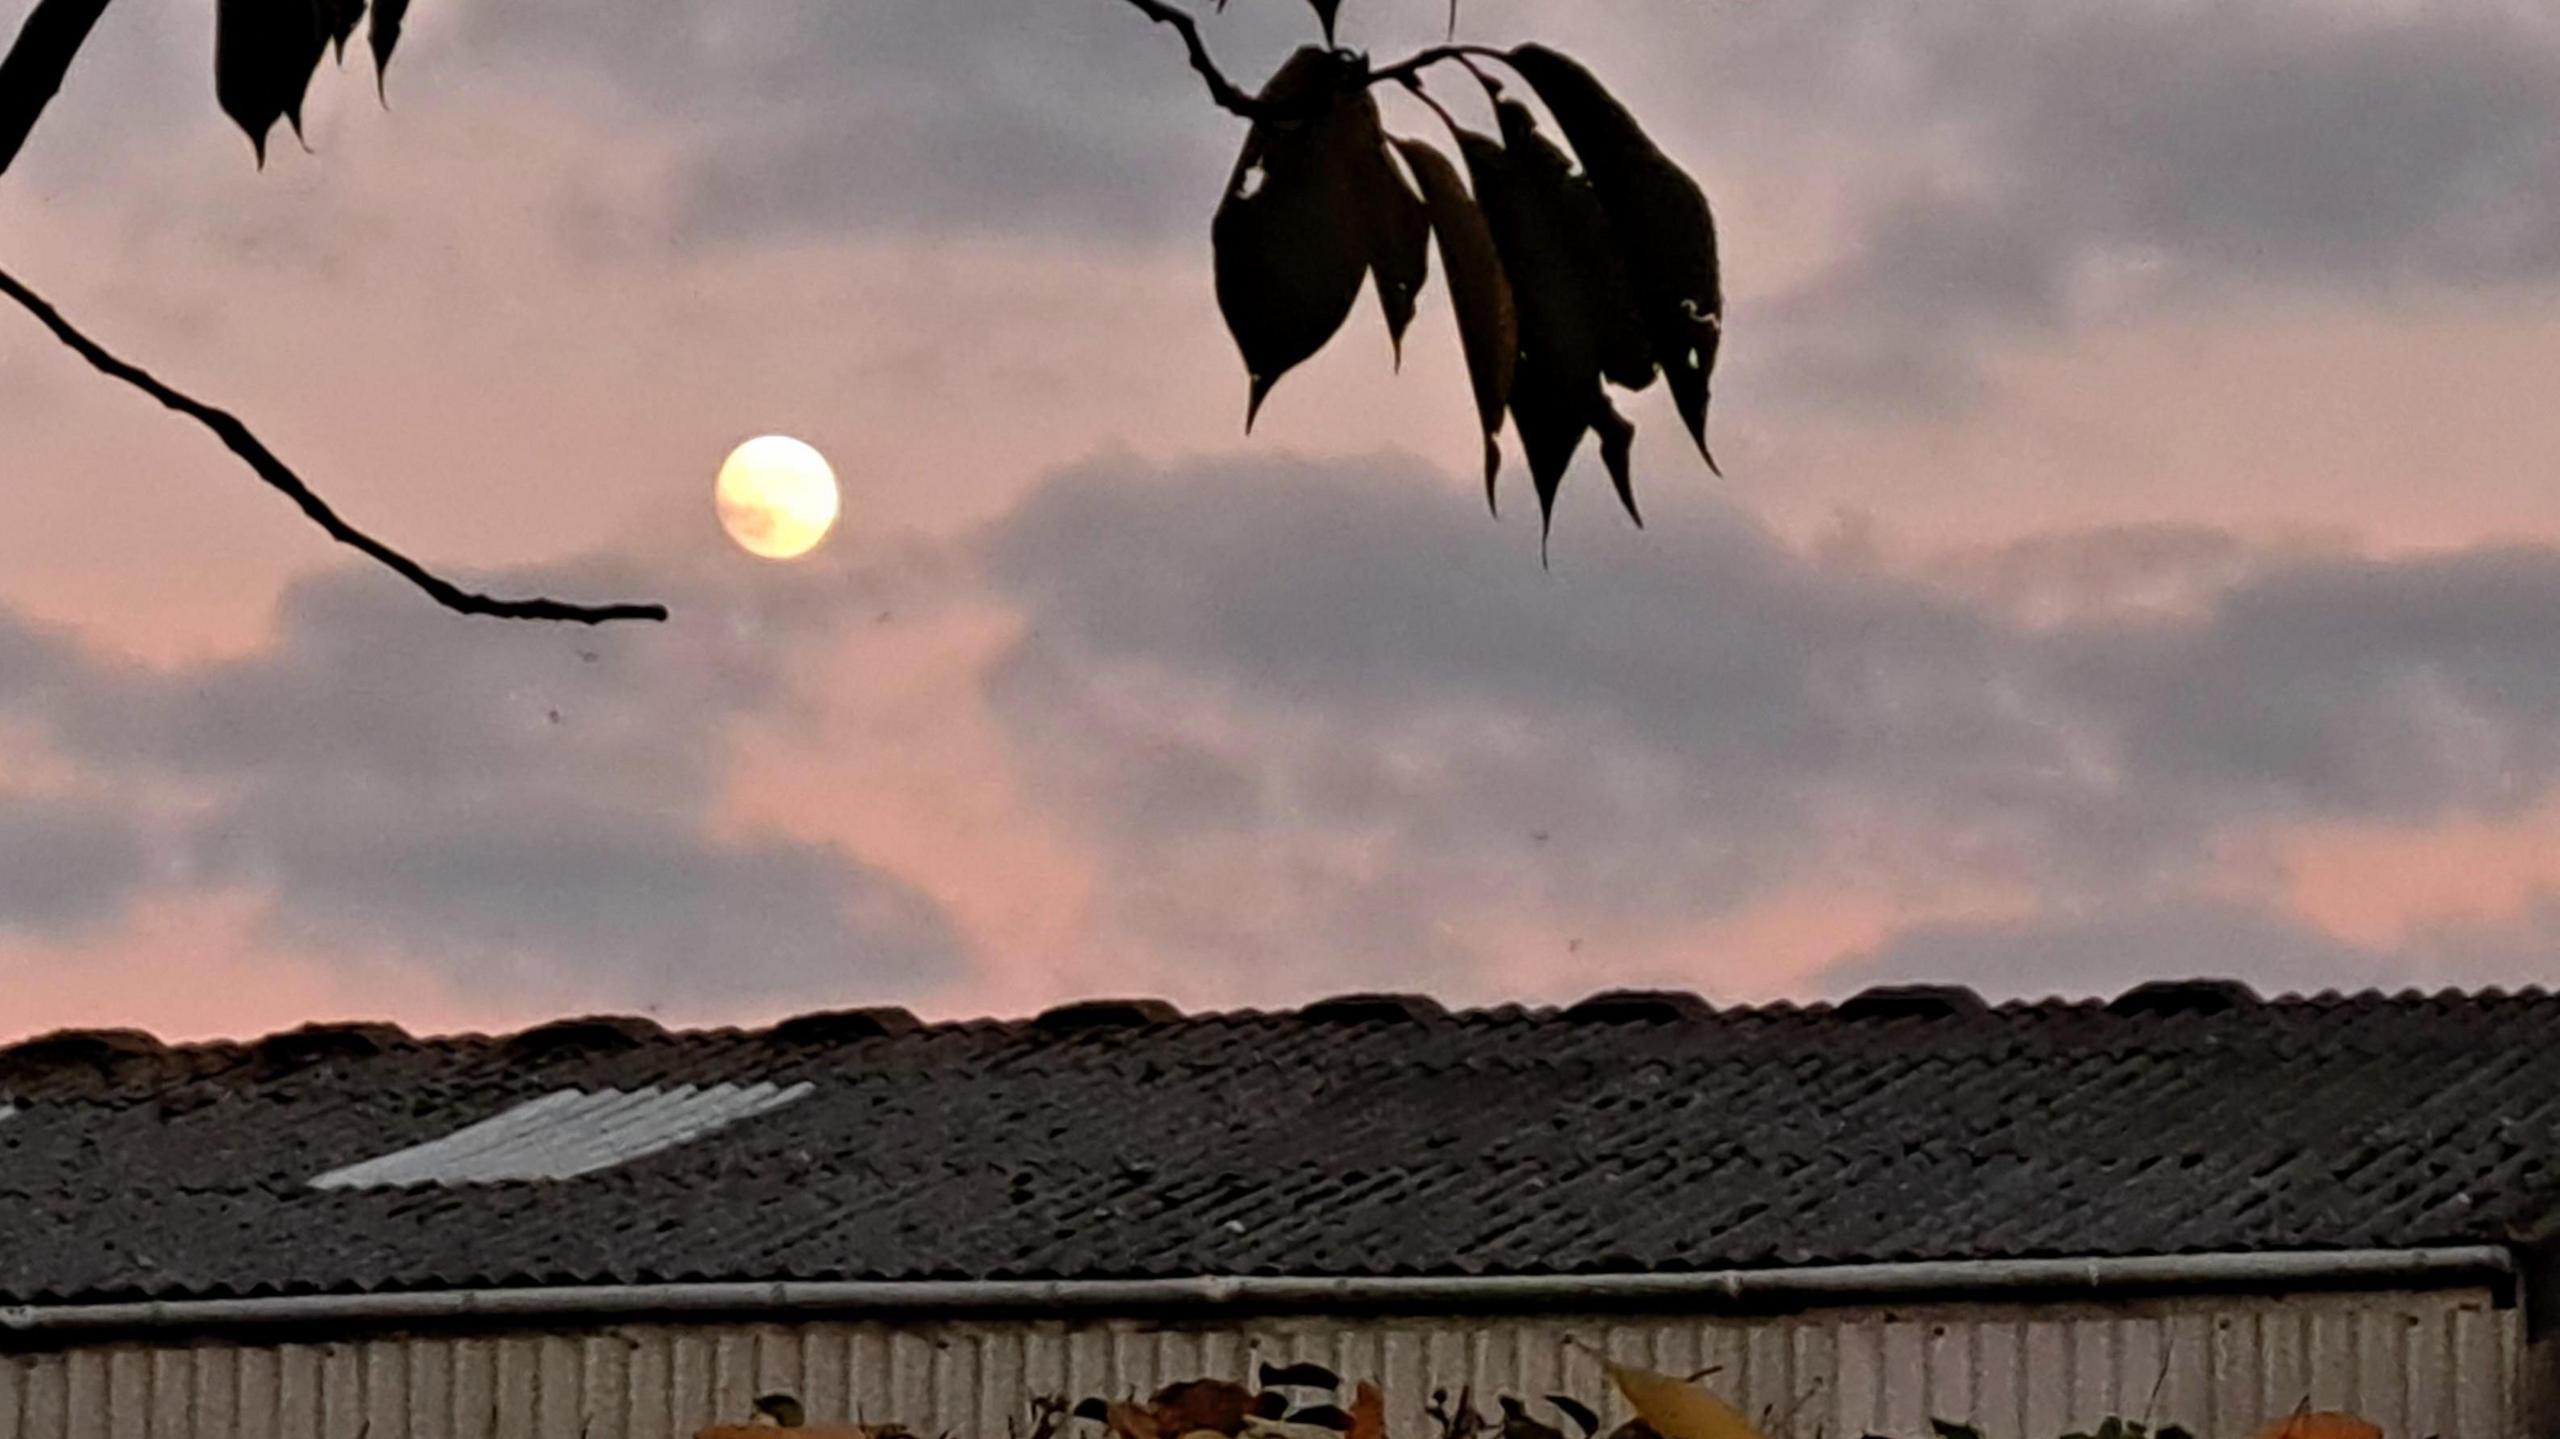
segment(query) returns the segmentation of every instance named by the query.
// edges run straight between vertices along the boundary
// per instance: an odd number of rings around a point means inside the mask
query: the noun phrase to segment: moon
[[[778,560],[796,558],[809,552],[827,535],[839,514],[839,489],[833,470],[814,447],[785,435],[766,435],[745,441],[729,453],[718,474],[714,495],[718,516],[725,531],[740,547],[757,556]]]

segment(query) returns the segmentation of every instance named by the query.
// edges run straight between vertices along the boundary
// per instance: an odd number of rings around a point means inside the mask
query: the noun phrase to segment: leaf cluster
[[[1716,468],[1705,437],[1709,388],[1723,333],[1722,279],[1712,212],[1701,187],[1654,143],[1628,109],[1578,60],[1533,42],[1505,50],[1455,45],[1379,71],[1353,51],[1310,45],[1288,57],[1241,112],[1253,118],[1211,226],[1217,304],[1248,371],[1247,431],[1279,380],[1330,342],[1354,308],[1365,280],[1375,294],[1398,362],[1436,242],[1482,431],[1487,504],[1495,506],[1505,415],[1518,438],[1541,506],[1543,540],[1564,475],[1586,438],[1594,436],[1623,508],[1642,526],[1630,474],[1634,428],[1612,402],[1610,390],[1643,391],[1660,375],[1702,460]],[[1484,87],[1496,120],[1493,134],[1467,128],[1422,87],[1420,68],[1444,59],[1465,65]],[[1458,152],[1455,162],[1427,139],[1385,134],[1372,86],[1392,76],[1438,113]],[[1571,150],[1549,137],[1535,112],[1476,60],[1499,61],[1535,95]]]
[[[388,65],[401,36],[409,0],[347,0],[216,0],[215,88],[218,104],[248,135],[262,166],[269,135],[279,118],[289,123],[298,141],[302,138],[302,111],[308,88],[322,58],[333,46],[341,63],[348,42],[370,14],[367,38],[375,64],[378,94],[386,81]]]

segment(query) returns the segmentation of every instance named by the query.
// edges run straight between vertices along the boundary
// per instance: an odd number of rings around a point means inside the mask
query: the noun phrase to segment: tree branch
[[[5,173],[49,101],[56,94],[69,67],[109,0],[40,0],[28,16],[5,59],[0,59],[0,173]]]
[[[1243,90],[1221,72],[1208,52],[1195,17],[1165,0],[1126,0],[1155,22],[1172,26],[1182,35],[1192,66],[1204,79],[1215,104],[1247,120],[1283,120],[1301,118],[1319,112],[1327,101],[1322,97],[1294,104],[1273,104]],[[1434,64],[1473,55],[1501,58],[1502,52],[1486,46],[1451,44],[1429,48],[1390,66],[1367,73],[1361,84],[1371,86],[1392,81],[1411,85],[1421,71]]]
[[[1157,23],[1173,25],[1180,34],[1189,53],[1191,66],[1205,79],[1213,101],[1225,109],[1248,120],[1264,118],[1275,113],[1275,109],[1239,88],[1220,71],[1207,50],[1194,17],[1164,0],[1127,0],[1140,12]]]
[[[652,603],[620,603],[589,607],[547,598],[501,599],[465,590],[437,576],[399,552],[346,523],[306,483],[268,449],[235,416],[179,393],[148,373],[112,356],[77,330],[50,305],[6,272],[0,269],[0,292],[29,311],[62,341],[100,371],[136,387],[170,409],[183,413],[207,427],[269,485],[286,495],[330,537],[361,552],[405,578],[444,607],[466,615],[593,624],[619,620],[665,620],[666,607]]]

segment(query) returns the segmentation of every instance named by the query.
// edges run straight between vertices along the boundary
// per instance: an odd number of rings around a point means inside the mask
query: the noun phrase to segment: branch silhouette
[[[0,173],[5,173],[47,104],[56,94],[71,63],[109,0],[38,0],[5,58],[0,58]]]
[[[1299,102],[1272,103],[1246,91],[1222,72],[1209,53],[1195,17],[1167,0],[1126,0],[1150,20],[1176,28],[1186,47],[1192,68],[1203,77],[1213,101],[1224,109],[1247,120],[1283,120],[1311,117],[1325,109],[1326,96]],[[1429,48],[1392,65],[1369,72],[1363,83],[1370,86],[1392,81],[1415,86],[1420,71],[1436,63],[1476,54],[1500,59],[1503,52],[1482,46],[1452,44]]]
[[[502,599],[464,589],[436,575],[417,562],[346,522],[236,417],[175,390],[142,369],[116,358],[70,324],[55,308],[8,273],[0,269],[0,292],[30,312],[64,343],[101,372],[125,382],[205,426],[264,481],[287,496],[330,537],[361,552],[409,581],[439,604],[460,614],[512,619],[596,624],[625,620],[664,621],[668,612],[663,605],[652,603],[575,604],[545,597]]]

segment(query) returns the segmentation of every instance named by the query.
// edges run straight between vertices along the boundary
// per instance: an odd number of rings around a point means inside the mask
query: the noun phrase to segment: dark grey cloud
[[[146,880],[241,885],[272,896],[279,937],[324,951],[387,954],[500,991],[537,996],[600,990],[644,1002],[738,1001],[798,992],[916,995],[952,978],[961,944],[938,908],[898,880],[829,845],[723,830],[716,811],[739,722],[793,723],[792,666],[816,654],[845,612],[876,601],[880,588],[825,567],[743,589],[700,566],[570,565],[540,581],[583,592],[671,591],[679,618],[661,629],[589,631],[458,619],[371,570],[331,572],[289,590],[272,644],[243,657],[157,672],[112,664],[18,625],[1,625],[0,715],[34,730],[73,767],[120,780],[119,792],[58,812],[19,811],[0,821],[0,859],[41,850],[82,879],[43,907],[0,880],[0,907],[62,924],[106,916]],[[140,786],[190,798],[169,865],[147,867],[133,845],[115,846]],[[527,576],[490,576],[493,587],[522,588]]]
[[[1940,402],[1968,397],[1976,349],[2003,329],[2061,327],[2242,289],[2307,288],[2353,293],[2549,282],[2560,270],[2560,33],[2519,7],[2420,4],[2377,15],[2365,7],[2277,0],[2199,7],[1968,0],[1880,20],[1912,57],[1894,96],[1912,146],[1906,167],[1882,169],[1851,255],[1771,310],[1793,349],[1784,367],[1818,393],[1846,390]]]
[[[0,793],[0,932],[47,938],[70,938],[96,929],[119,917],[131,895],[149,877],[148,846],[141,830],[124,815],[96,810],[79,802]]]
[[[1816,880],[1912,894],[2024,888],[2059,913],[2166,913],[2235,881],[2228,846],[2287,819],[2411,822],[2511,811],[2560,781],[2560,551],[2520,548],[2387,561],[2283,550],[2239,563],[2230,541],[2148,528],[2037,542],[2130,574],[2207,572],[2174,606],[2080,608],[2051,623],[2024,618],[2000,596],[1802,555],[1716,501],[1685,494],[1640,535],[1609,525],[1595,475],[1569,492],[1556,573],[1538,570],[1524,521],[1497,528],[1451,483],[1400,459],[1342,468],[1263,460],[1150,474],[1095,467],[1056,478],[990,538],[990,574],[1026,613],[1026,636],[990,676],[991,694],[1043,796],[1107,858],[1123,921],[1191,954],[1247,954],[1343,974],[1465,973],[1466,948],[1440,926],[1521,905],[1567,926],[1688,926]]]

